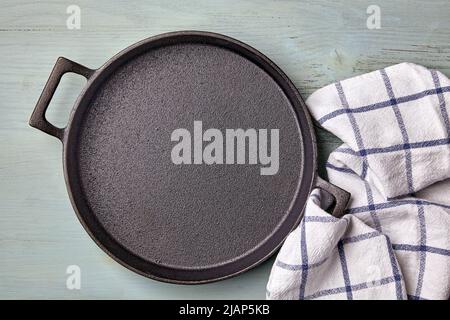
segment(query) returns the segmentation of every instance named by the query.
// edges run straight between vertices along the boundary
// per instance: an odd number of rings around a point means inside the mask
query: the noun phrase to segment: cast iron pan
[[[273,254],[293,228],[299,223],[309,193],[315,185],[334,195],[334,214],[340,214],[346,206],[349,194],[320,179],[316,172],[316,146],[312,124],[304,103],[293,84],[277,66],[261,53],[238,41],[219,34],[187,31],[164,34],[144,40],[122,51],[96,71],[62,57],[58,59],[30,120],[30,125],[62,140],[65,179],[72,204],[80,221],[93,240],[106,252],[121,264],[142,275],[159,280],[177,283],[201,283],[219,280],[235,275],[255,266]],[[203,131],[213,127],[225,133],[227,129],[279,129],[279,168],[275,175],[260,175],[260,164],[174,164],[170,155],[175,142],[171,140],[172,131],[182,127],[193,133],[194,121],[202,121]],[[88,79],[72,110],[68,124],[65,128],[57,128],[46,120],[45,112],[63,74],[68,72],[78,73]]]

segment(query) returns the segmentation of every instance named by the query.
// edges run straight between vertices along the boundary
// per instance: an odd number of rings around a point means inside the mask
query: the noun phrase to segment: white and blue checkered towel
[[[327,165],[329,181],[350,192],[352,196],[345,215],[337,219],[324,210],[323,191],[316,189],[310,195],[302,222],[289,236],[282,247],[274,264],[267,287],[267,299],[448,299],[450,292],[450,179],[450,81],[442,73],[409,63],[404,63],[332,84],[313,93],[306,102],[314,119],[345,142],[330,155]]]

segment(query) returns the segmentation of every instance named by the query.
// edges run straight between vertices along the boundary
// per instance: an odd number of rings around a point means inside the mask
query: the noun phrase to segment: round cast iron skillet
[[[255,266],[270,256],[299,222],[311,189],[316,186],[334,195],[333,214],[339,215],[346,206],[349,194],[317,177],[315,139],[312,124],[304,103],[293,84],[279,68],[260,52],[234,39],[218,34],[188,31],[164,34],[141,41],[122,51],[96,71],[61,57],[57,61],[30,120],[30,125],[62,140],[65,181],[72,204],[80,221],[93,240],[107,253],[124,266],[142,275],[158,280],[177,283],[201,283],[219,280],[238,274]],[[202,121],[203,131],[214,127],[225,134],[226,129],[279,129],[279,170],[274,175],[260,175],[260,164],[173,164],[170,153],[175,144],[170,135],[175,129],[184,128],[193,133],[193,121]],[[57,128],[46,120],[45,112],[63,74],[68,72],[79,74],[88,79],[74,106],[66,128]]]

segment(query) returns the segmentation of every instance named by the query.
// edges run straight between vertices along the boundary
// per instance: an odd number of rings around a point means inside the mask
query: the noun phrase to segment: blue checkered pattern
[[[330,181],[351,193],[352,198],[344,216],[338,219],[326,212],[321,190],[315,189],[309,198],[302,223],[289,236],[279,253],[267,286],[267,298],[275,299],[448,299],[450,292],[450,181],[450,123],[448,114],[450,102],[450,81],[442,73],[409,63],[404,63],[330,85],[315,92],[306,102],[316,120],[344,141],[343,145],[331,154],[327,166]]]

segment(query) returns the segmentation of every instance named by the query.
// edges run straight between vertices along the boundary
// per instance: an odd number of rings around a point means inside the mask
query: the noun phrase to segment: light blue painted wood
[[[305,97],[316,89],[334,81],[404,61],[409,61],[439,69],[450,76],[450,1],[375,1],[381,7],[381,30],[366,29],[366,7],[374,1],[172,1],[50,1],[2,0],[0,15],[0,282],[0,298],[164,298],[183,299],[210,298],[264,298],[267,279],[273,260],[237,278],[202,286],[183,286],[160,283],[136,275],[114,262],[91,241],[78,222],[69,203],[62,174],[61,145],[57,140],[28,127],[27,121],[57,57],[64,56],[92,68],[97,68],[115,53],[138,40],[164,32],[188,29],[205,30],[227,34],[250,44],[270,57],[289,75]],[[63,81],[49,110],[50,119],[59,124],[64,124],[72,104],[83,83],[78,77],[67,77]],[[66,289],[66,267],[73,264],[80,265],[82,272],[82,288],[71,291]],[[81,9],[81,30],[66,29],[66,7],[76,3]],[[320,160],[322,164],[330,150],[340,143],[337,139],[319,129]]]

